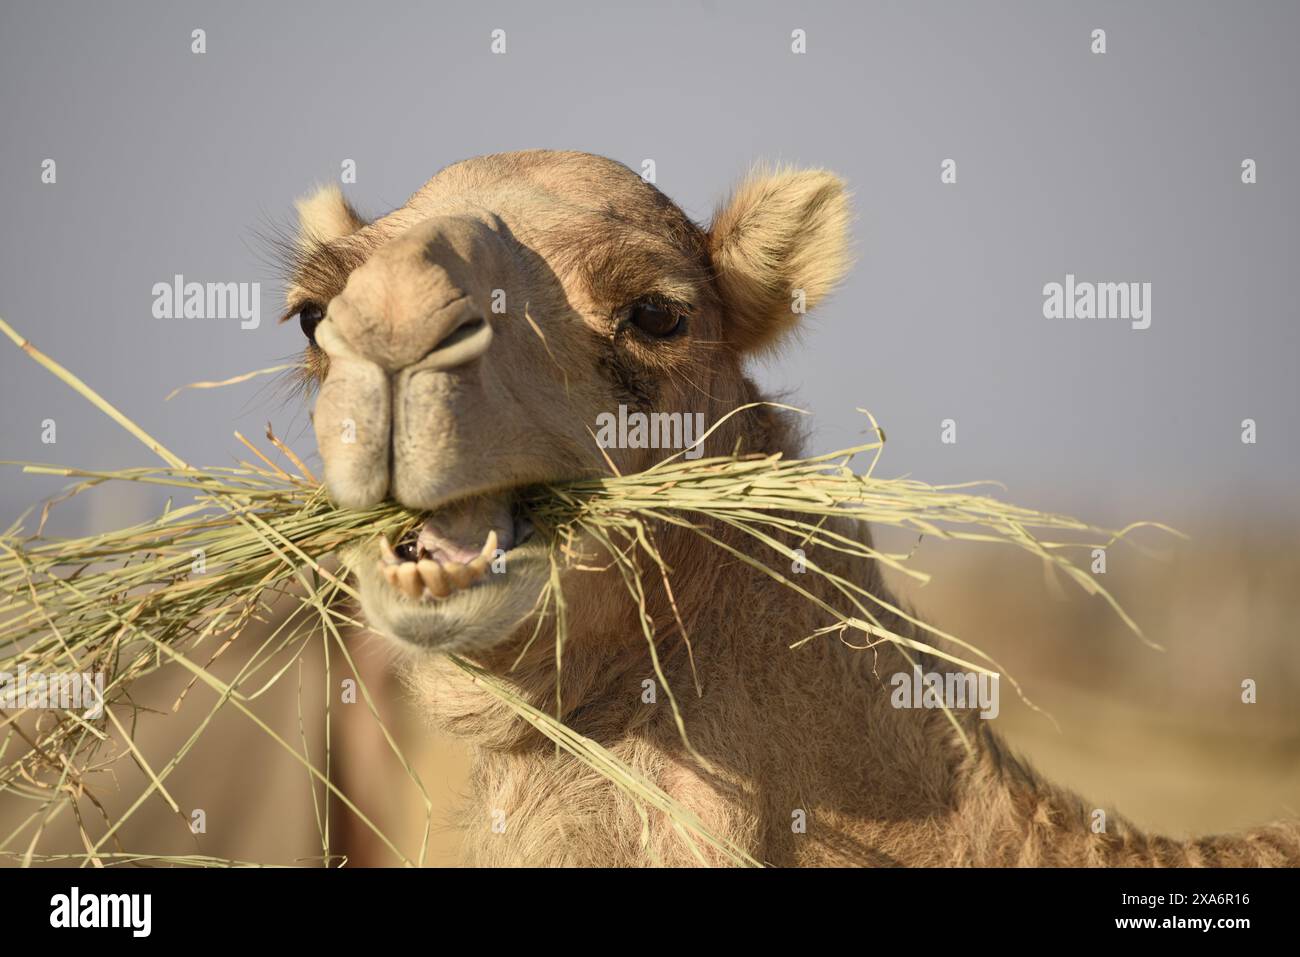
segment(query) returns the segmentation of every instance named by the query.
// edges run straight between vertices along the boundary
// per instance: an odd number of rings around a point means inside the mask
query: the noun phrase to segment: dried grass
[[[25,463],[24,471],[78,480],[61,500],[112,480],[172,487],[184,503],[138,525],[73,539],[49,538],[43,533],[50,502],[29,534],[18,521],[0,536],[0,672],[105,673],[103,717],[53,709],[38,724],[0,710],[0,790],[32,802],[32,811],[0,844],[0,853],[28,864],[54,859],[39,850],[48,823],[66,808],[76,815],[85,853],[56,857],[68,863],[236,864],[196,855],[165,856],[125,850],[119,830],[147,800],[163,800],[180,813],[165,784],[221,707],[241,711],[371,830],[403,864],[423,864],[433,808],[422,785],[361,683],[362,695],[392,751],[425,800],[425,841],[413,857],[400,850],[330,779],[328,745],[321,767],[266,725],[250,706],[280,682],[310,642],[322,641],[353,665],[343,633],[364,626],[347,611],[357,595],[331,557],[344,547],[379,534],[400,537],[420,520],[394,503],[363,510],[334,509],[314,476],[268,429],[268,440],[292,465],[284,468],[240,435],[254,459],[229,468],[191,468],[88,386],[0,321],[0,331],[143,443],[164,465],[108,472]],[[853,581],[819,566],[805,556],[838,552],[924,581],[905,554],[891,554],[831,529],[828,518],[847,518],[943,539],[1015,546],[1036,555],[1087,591],[1104,598],[1139,637],[1140,629],[1072,554],[1112,544],[1132,529],[1106,533],[1074,519],[1013,506],[963,486],[939,486],[873,475],[885,439],[872,419],[873,440],[825,455],[791,461],[775,456],[666,459],[645,472],[586,480],[535,490],[528,505],[551,542],[552,577],[539,599],[537,614],[556,621],[557,660],[562,660],[566,616],[561,576],[579,534],[604,545],[638,608],[650,658],[689,748],[689,737],[659,664],[641,569],[655,568],[671,594],[671,572],[655,546],[653,529],[662,525],[685,529],[820,606],[833,623],[811,635],[791,636],[791,646],[831,633],[862,635],[865,647],[886,640],[911,653],[936,655],[970,671],[1004,671],[977,648],[926,624]],[[638,802],[647,837],[651,814],[663,814],[701,856],[705,845],[735,865],[756,865],[743,850],[711,834],[689,810],[592,741],[514,695],[506,683],[457,657],[458,667],[568,753],[592,767]],[[217,701],[178,753],[150,762],[132,741],[138,709],[129,694],[134,681],[163,668],[182,668],[217,693]],[[94,773],[129,755],[150,782],[122,816],[93,823],[82,818],[83,801],[101,810]],[[291,606],[228,682],[215,677],[210,666],[252,623],[271,621],[273,604]],[[844,600],[837,609],[784,570],[797,560]],[[316,804],[323,863],[338,863],[329,845],[328,802]],[[716,533],[722,526],[743,533],[754,547],[742,551]],[[883,624],[897,615],[916,631],[906,636]],[[854,461],[869,455],[868,467],[857,472]]]

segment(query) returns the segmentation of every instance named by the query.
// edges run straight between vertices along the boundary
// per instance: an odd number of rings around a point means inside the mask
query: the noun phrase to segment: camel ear
[[[751,173],[716,213],[709,231],[710,251],[724,303],[728,339],[743,352],[768,350],[797,325],[803,311],[813,308],[842,278],[851,264],[848,246],[849,204],[845,185],[837,176],[824,170],[760,169]]]
[[[354,233],[366,225],[366,221],[354,210],[344,197],[340,188],[336,183],[317,188],[311,195],[298,199],[295,204],[299,221],[298,241],[301,246],[306,247],[328,243]]]

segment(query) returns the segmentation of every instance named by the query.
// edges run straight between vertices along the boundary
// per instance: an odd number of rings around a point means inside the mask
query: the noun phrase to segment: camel
[[[662,815],[651,814],[646,832],[636,803],[583,763],[562,755],[527,722],[448,663],[449,651],[484,669],[537,709],[554,710],[558,681],[565,723],[599,743],[693,812],[706,827],[764,864],[779,866],[1284,865],[1300,862],[1300,826],[1286,822],[1235,835],[1182,841],[1147,834],[1112,812],[1099,830],[1091,804],[1043,779],[972,711],[957,712],[969,749],[941,711],[892,705],[888,677],[912,668],[890,644],[863,652],[831,636],[791,649],[790,643],[826,624],[824,613],[757,571],[710,550],[687,531],[657,529],[689,650],[662,587],[647,577],[662,667],[701,763],[686,749],[664,697],[644,694],[654,678],[644,636],[624,587],[594,559],[563,573],[570,629],[558,675],[551,620],[538,623],[535,605],[548,573],[545,544],[517,505],[521,487],[593,474],[645,469],[666,453],[659,449],[598,447],[592,423],[620,408],[702,414],[709,423],[764,397],[746,373],[747,363],[794,336],[804,312],[823,300],[849,268],[849,202],[844,182],[823,169],[755,168],[704,228],[651,184],[616,161],[577,152],[527,151],[474,158],[443,169],[394,212],[368,222],[331,186],[299,202],[299,228],[285,318],[297,317],[308,340],[304,375],[317,386],[313,423],[329,495],[342,507],[367,507],[389,498],[430,517],[412,540],[359,549],[346,560],[357,576],[365,622],[400,648],[407,684],[438,726],[469,739],[475,753],[472,796],[461,818],[468,861],[477,865],[616,866],[717,863],[718,851],[693,847]],[[785,412],[761,403],[727,419],[708,437],[703,454],[800,452],[800,433]],[[880,568],[828,554],[818,560],[889,598]],[[896,618],[886,624],[905,635],[914,627]],[[927,671],[944,671],[944,661],[925,657]]]

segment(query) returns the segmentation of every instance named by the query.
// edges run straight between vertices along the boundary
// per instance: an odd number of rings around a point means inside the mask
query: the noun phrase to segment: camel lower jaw
[[[408,648],[456,652],[487,648],[507,639],[534,608],[551,571],[547,543],[524,519],[512,513],[509,530],[489,528],[467,557],[464,541],[469,539],[467,531],[460,541],[431,539],[425,529],[394,546],[384,541],[373,541],[349,554],[346,559],[360,583],[361,602],[366,622],[374,630]],[[509,540],[513,547],[501,548]]]
[[[503,508],[495,507],[497,503],[489,503],[487,509],[479,507],[454,513],[452,520],[440,515],[430,516],[419,531],[394,547],[382,535],[378,542],[378,572],[389,588],[407,599],[433,602],[446,600],[459,593],[489,583],[491,575],[507,573],[511,559],[536,536],[532,523],[507,505]],[[494,514],[494,527],[489,526],[480,548],[475,552],[464,544],[473,533],[474,523],[485,512]],[[449,525],[461,527],[460,535],[447,532]]]

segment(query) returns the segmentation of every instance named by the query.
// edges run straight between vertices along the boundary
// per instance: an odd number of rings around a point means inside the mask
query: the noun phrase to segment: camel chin
[[[384,565],[374,557],[380,540],[355,548],[344,560],[352,569],[360,586],[361,608],[368,626],[410,651],[469,652],[488,649],[508,639],[535,608],[549,576],[549,562],[545,547],[535,537],[501,554],[482,575],[458,588],[448,582],[448,594],[438,598],[425,587],[416,596],[400,580],[396,584],[384,575]],[[418,564],[404,561],[405,566]]]

